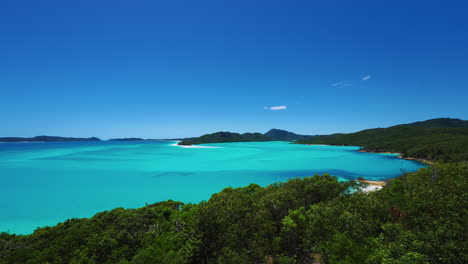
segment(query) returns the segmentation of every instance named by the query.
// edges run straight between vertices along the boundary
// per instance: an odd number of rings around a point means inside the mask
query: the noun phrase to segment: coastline
[[[368,193],[376,191],[378,191],[384,187],[381,186],[373,185],[369,185],[367,186],[362,188],[359,190],[365,193]]]
[[[382,151],[371,151],[365,150],[360,146],[355,146],[357,147],[361,147],[361,149],[357,150],[357,151],[365,153],[374,153],[387,154],[391,154],[398,155],[397,158],[408,160],[410,160],[420,162],[427,165],[434,165],[434,162],[425,159],[410,157],[405,157],[404,158],[403,153],[398,152]],[[320,144],[302,144],[305,145],[309,145],[314,146],[312,145],[329,146],[350,146],[348,145],[340,145]]]
[[[364,180],[357,180],[360,182],[370,184],[368,185],[378,186],[382,187],[387,185],[387,182],[385,181],[380,181],[368,180],[362,179]]]
[[[393,154],[398,155],[397,158],[415,161],[423,163],[427,165],[434,165],[434,162],[425,159],[410,157],[405,157],[404,158],[403,153],[397,152],[393,152],[381,151],[383,152],[375,151],[369,151],[362,149],[357,150],[360,152],[367,153],[372,153],[389,154]]]
[[[169,145],[171,146],[175,146],[183,148],[220,148],[222,147],[207,146],[191,145],[178,145],[179,142],[182,142],[180,141],[176,141],[176,143],[172,144]]]
[[[386,181],[377,181],[361,179],[359,180],[360,179],[356,180],[359,182],[368,184],[369,185],[361,189],[361,191],[367,193],[380,190],[381,189],[388,184],[387,183]]]

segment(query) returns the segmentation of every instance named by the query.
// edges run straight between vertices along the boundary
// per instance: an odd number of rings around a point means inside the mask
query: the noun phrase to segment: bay
[[[38,227],[50,226],[74,217],[89,217],[98,212],[119,207],[134,208],[169,199],[185,202],[197,202],[209,199],[211,195],[229,186],[238,187],[254,183],[264,186],[277,182],[284,182],[289,178],[311,176],[315,174],[328,173],[337,176],[341,181],[363,177],[370,180],[379,180],[397,177],[403,172],[415,171],[424,165],[418,162],[400,159],[393,154],[358,153],[359,147],[345,146],[300,145],[287,142],[254,142],[207,144],[193,148],[175,146],[176,142],[166,141],[149,141],[115,142],[104,141],[100,142],[33,143],[0,143],[0,232],[7,232],[19,234],[30,234]]]

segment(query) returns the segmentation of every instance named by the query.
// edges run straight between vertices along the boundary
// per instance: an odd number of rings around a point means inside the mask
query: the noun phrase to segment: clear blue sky
[[[238,132],[256,131],[265,132],[271,128],[281,128],[304,134],[322,134],[336,132],[348,132],[440,117],[468,118],[468,3],[464,1],[292,1],[255,1],[251,0],[221,1],[96,1],[28,1],[0,1],[0,136],[28,136],[43,135],[117,137],[138,137],[159,138],[192,136],[223,130]]]

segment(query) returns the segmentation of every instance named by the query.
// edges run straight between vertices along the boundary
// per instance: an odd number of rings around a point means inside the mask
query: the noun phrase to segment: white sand
[[[171,146],[179,146],[178,143],[182,141],[176,141],[176,143],[172,144],[169,145]]]
[[[382,190],[382,186],[374,185],[368,185],[367,187],[363,188],[361,188],[361,191],[367,193],[380,190],[381,188]]]
[[[182,141],[177,141],[176,143],[170,145],[172,146],[176,146],[184,148],[222,148],[220,147],[208,146],[192,145],[178,145],[179,142],[180,142]]]
[[[183,148],[221,148],[219,147],[207,146],[191,145],[177,145]]]

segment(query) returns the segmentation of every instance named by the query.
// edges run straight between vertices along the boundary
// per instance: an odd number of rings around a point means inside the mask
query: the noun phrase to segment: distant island
[[[468,121],[450,118],[438,118],[407,124],[398,125],[386,128],[380,128],[368,129],[353,133],[346,134],[340,133],[329,135],[316,136],[306,139],[297,140],[297,143],[304,144],[350,145],[362,147],[362,151],[371,152],[388,152],[399,153],[405,158],[414,158],[429,161],[459,161],[468,160]]]
[[[293,141],[298,144],[316,144],[358,146],[362,147],[361,151],[368,152],[383,152],[400,153],[402,158],[417,159],[424,162],[443,161],[447,162],[468,160],[468,121],[454,118],[437,118],[428,120],[382,128],[367,129],[353,133],[339,133],[328,135],[302,135],[279,129],[272,129],[265,133],[237,133],[222,131],[197,137],[177,139],[182,141],[177,145],[191,145],[213,143],[244,142],[283,141]],[[101,141],[98,137],[82,138],[51,136],[37,136],[31,138],[19,137],[0,137],[0,142],[62,142],[85,141]],[[156,139],[127,138],[115,138],[108,141],[135,141],[154,140]]]
[[[208,134],[195,138],[189,139],[185,139],[178,143],[180,145],[192,145],[196,144],[215,143],[240,142],[251,142],[268,141],[272,141],[272,139],[260,133],[245,133],[243,134],[227,132],[215,132],[217,133]]]
[[[424,121],[397,125],[386,128],[380,128],[368,129],[353,133],[339,133],[328,135],[299,135],[285,130],[273,129],[264,134],[258,133],[246,133],[242,134],[229,132],[218,132],[188,139],[183,139],[178,145],[190,145],[212,143],[241,142],[266,141],[293,141],[298,144],[314,144],[337,145],[358,146],[362,147],[361,151],[368,152],[384,152],[399,153],[403,158],[412,159],[417,159],[424,162],[439,161],[457,161],[468,160],[468,121],[452,118],[437,118]]]
[[[29,138],[21,137],[0,137],[0,142],[3,143],[26,142],[71,142],[94,141],[104,141],[96,137],[84,138],[67,137],[51,136],[38,136]],[[133,138],[113,138],[106,141],[155,141],[172,140],[176,139],[153,139]]]
[[[110,139],[107,141],[144,141],[149,139],[135,138],[113,138],[115,139]]]
[[[264,135],[276,141],[291,141],[313,137],[314,136],[307,135],[303,135],[295,134],[295,133],[284,130],[278,129],[272,129],[265,133]]]
[[[212,143],[242,142],[251,142],[258,141],[256,142],[267,141],[290,141],[312,137],[312,136],[303,135],[299,135],[285,130],[277,129],[270,129],[267,133],[263,134],[259,133],[246,133],[242,134],[229,132],[218,132],[204,135],[199,137],[184,139],[177,144],[182,145],[190,145]]]
[[[2,137],[0,138],[0,142],[10,143],[17,142],[65,142],[84,141],[100,141],[102,140],[96,137],[84,138],[65,137],[53,136],[37,136],[35,137],[30,138],[20,137]]]

